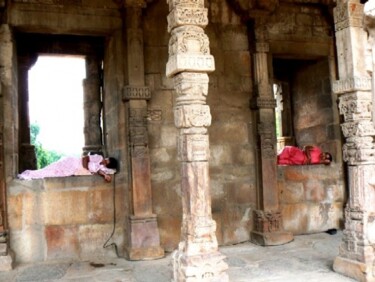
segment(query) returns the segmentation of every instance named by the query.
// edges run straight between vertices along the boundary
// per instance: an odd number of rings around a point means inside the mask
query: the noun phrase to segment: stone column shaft
[[[269,79],[268,59],[269,45],[267,41],[267,34],[264,28],[264,23],[257,23],[255,32],[256,36],[256,51],[254,57],[255,92],[257,95],[253,102],[253,107],[257,112],[258,153],[259,176],[260,179],[258,187],[258,202],[259,210],[255,210],[254,215],[254,230],[251,234],[251,241],[260,245],[277,245],[284,244],[293,240],[293,235],[289,232],[283,231],[282,216],[279,207],[279,199],[277,181],[276,149],[277,145],[276,137],[275,116],[275,112],[276,102]]]
[[[19,66],[18,69],[18,76],[19,106],[18,110],[19,112],[19,141],[20,147],[19,170],[23,171],[27,169],[37,169],[37,163],[34,145],[31,144],[30,131],[29,103],[28,78],[28,72],[38,57],[27,55],[29,56],[20,57],[18,61]]]
[[[209,177],[209,139],[207,127],[211,125],[211,118],[210,109],[206,102],[209,81],[207,73],[215,69],[214,60],[209,51],[209,41],[203,29],[208,24],[207,13],[203,0],[169,0],[168,30],[171,34],[169,45],[169,58],[166,71],[168,77],[173,77],[174,85],[176,94],[174,112],[175,126],[179,129],[178,140],[178,156],[181,163],[181,185],[183,213],[182,217],[181,238],[178,248],[173,255],[174,281],[228,281],[226,270],[228,266],[224,261],[224,257],[218,250],[216,235],[216,222],[212,219]]]
[[[126,17],[127,57],[128,79],[129,85],[125,86],[123,96],[123,100],[128,103],[128,111],[127,118],[128,120],[131,179],[130,183],[132,194],[131,204],[132,208],[132,214],[129,218],[129,245],[127,249],[127,253],[130,260],[156,259],[164,256],[164,251],[160,246],[160,237],[157,222],[157,217],[152,211],[151,175],[150,164],[150,158],[148,144],[147,115],[147,102],[151,97],[151,93],[148,87],[144,85],[143,33],[141,27],[143,5],[129,6],[126,9]]]
[[[363,28],[363,5],[357,0],[339,1],[334,11],[337,55],[338,53],[338,72],[339,80],[333,83],[333,92],[339,96],[339,109],[345,120],[341,125],[343,134],[346,142],[343,146],[343,159],[348,163],[349,197],[345,211],[345,225],[344,234],[338,255],[335,260],[333,267],[335,271],[360,281],[375,281],[375,271],[374,267],[375,259],[374,253],[375,247],[375,180],[373,176],[375,172],[375,151],[374,140],[375,132],[372,120],[372,107],[373,99],[371,91],[371,79],[367,72],[365,61],[366,33]]]
[[[84,93],[84,135],[85,145],[83,149],[83,154],[86,155],[91,152],[94,153],[103,153],[102,142],[101,115],[102,108],[101,85],[101,80],[100,76],[101,71],[100,66],[101,63],[97,57],[93,56],[87,56],[86,59],[86,78],[83,83]]]
[[[7,183],[6,179],[10,176],[13,177],[10,173],[13,167],[10,158],[8,163],[5,162],[5,153],[10,151],[10,146],[14,146],[11,148],[16,151],[18,146],[14,144],[10,144],[8,137],[13,133],[11,127],[16,125],[11,125],[10,116],[15,111],[8,105],[12,105],[11,100],[13,99],[12,95],[14,95],[12,82],[14,81],[13,73],[14,73],[13,67],[14,57],[14,45],[13,38],[10,27],[6,24],[2,24],[0,27],[0,69],[2,70],[0,74],[0,271],[8,271],[13,268],[14,254],[9,245],[10,240],[8,232],[7,211],[7,199],[6,195]]]

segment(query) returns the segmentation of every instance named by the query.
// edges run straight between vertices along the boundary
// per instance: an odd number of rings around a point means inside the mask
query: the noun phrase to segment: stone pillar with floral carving
[[[279,203],[277,181],[277,157],[276,146],[277,148],[275,121],[275,112],[276,102],[269,79],[268,60],[269,45],[267,39],[267,32],[264,24],[261,20],[257,20],[255,27],[255,52],[254,57],[255,95],[252,101],[252,108],[257,111],[258,155],[259,177],[260,179],[258,187],[258,210],[254,210],[254,229],[251,233],[251,241],[257,244],[267,246],[284,244],[293,240],[292,233],[284,231],[283,227],[281,211],[279,209]]]
[[[339,79],[333,83],[333,92],[339,97],[339,109],[344,118],[341,126],[345,141],[343,148],[343,157],[348,166],[348,175],[349,197],[345,211],[345,227],[339,253],[334,262],[333,268],[337,272],[353,278],[359,281],[375,281],[375,186],[375,149],[374,138],[375,134],[372,111],[373,94],[371,92],[371,79],[366,68],[365,57],[367,36],[363,26],[364,7],[359,0],[342,1],[338,1],[334,13],[336,40],[336,45],[338,57],[338,73]]]
[[[125,7],[126,31],[128,80],[129,84],[124,87],[123,98],[127,106],[127,116],[129,135],[129,142],[131,178],[131,193],[132,197],[131,206],[132,214],[129,218],[129,236],[127,250],[127,255],[130,260],[135,260],[156,259],[164,256],[164,251],[160,245],[160,238],[156,214],[153,214],[152,209],[151,177],[150,160],[148,145],[147,116],[147,102],[151,97],[151,93],[148,87],[145,86],[144,73],[143,42],[143,34],[141,26],[142,16],[142,9],[145,5],[144,1],[130,1]]]
[[[100,154],[103,152],[102,143],[101,113],[102,109],[101,88],[101,61],[95,56],[87,56],[85,60],[86,64],[86,77],[83,82],[84,98],[84,135],[85,145],[83,149],[83,155],[87,155],[90,153],[96,153]]]
[[[215,70],[214,58],[210,53],[208,36],[204,33],[204,28],[208,23],[207,10],[204,6],[204,0],[169,0],[168,30],[171,34],[169,45],[169,58],[166,72],[168,77],[173,78],[175,91],[175,101],[174,114],[175,126],[179,129],[178,140],[178,154],[181,165],[181,188],[183,213],[182,217],[181,238],[178,248],[173,255],[174,281],[228,281],[226,270],[228,266],[224,261],[224,257],[218,250],[218,245],[216,235],[216,224],[212,217],[209,178],[209,143],[208,128],[211,123],[210,109],[206,102],[209,79],[207,73]]]

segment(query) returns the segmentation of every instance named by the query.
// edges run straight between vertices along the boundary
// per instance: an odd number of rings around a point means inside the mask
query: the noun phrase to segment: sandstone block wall
[[[105,183],[100,176],[77,176],[79,177],[51,178],[42,180],[24,181],[14,180],[8,191],[9,220],[11,245],[16,254],[16,260],[20,262],[42,261],[56,259],[88,259],[103,256],[115,257],[116,255],[114,247],[102,248],[111,234],[114,226],[114,203],[116,207],[116,227],[114,236],[110,243],[115,242],[121,252],[124,243],[123,232],[124,226],[123,201],[124,193],[121,189],[115,191],[115,204],[113,200],[113,188],[111,184]]]
[[[318,232],[323,232],[329,229],[341,229],[343,226],[343,209],[345,205],[346,196],[344,183],[340,180],[342,177],[338,171],[336,163],[328,167],[324,165],[286,166],[278,166],[278,182],[279,196],[284,226],[285,230],[289,231],[295,234],[306,234]]]

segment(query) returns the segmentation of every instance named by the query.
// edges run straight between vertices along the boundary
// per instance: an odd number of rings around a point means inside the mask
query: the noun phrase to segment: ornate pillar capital
[[[354,27],[363,28],[363,6],[359,0],[350,0],[348,1],[344,1],[337,3],[337,5],[334,9],[334,16],[335,30],[336,32],[345,29],[349,27]]]

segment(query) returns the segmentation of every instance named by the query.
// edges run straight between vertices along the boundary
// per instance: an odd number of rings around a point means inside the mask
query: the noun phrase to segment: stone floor
[[[226,260],[229,266],[228,274],[231,282],[272,282],[276,281],[293,282],[306,282],[315,281],[322,282],[355,281],[336,273],[332,269],[332,263],[338,252],[338,248],[343,234],[339,232],[334,235],[324,233],[296,236],[293,242],[282,246],[264,247],[255,245],[249,242],[220,248],[221,253],[227,256]],[[143,261],[133,262],[122,259],[109,259],[105,260],[95,259],[91,261],[70,262],[70,261],[29,264],[16,266],[14,270],[0,273],[0,281],[13,282],[44,282],[48,281],[85,282],[107,281],[112,282],[158,282],[171,281],[172,273],[171,254],[167,254],[165,258],[151,261]]]

